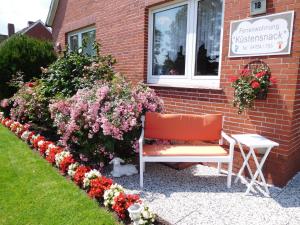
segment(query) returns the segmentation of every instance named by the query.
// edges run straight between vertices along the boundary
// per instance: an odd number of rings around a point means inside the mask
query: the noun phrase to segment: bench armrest
[[[139,141],[138,139],[139,145],[143,145],[144,139],[144,129],[143,129],[140,136]]]
[[[138,141],[139,145],[139,154],[141,158],[143,155],[143,151],[144,135],[144,125],[145,117],[143,116],[141,117],[142,127],[142,131],[140,137]]]
[[[221,133],[222,138],[223,138],[231,145],[235,145],[236,143],[237,142],[223,131]]]
[[[236,141],[224,132],[222,130],[221,135],[223,140],[223,138],[230,144],[229,149],[229,154],[232,158],[233,157],[234,151],[234,147],[236,143]]]

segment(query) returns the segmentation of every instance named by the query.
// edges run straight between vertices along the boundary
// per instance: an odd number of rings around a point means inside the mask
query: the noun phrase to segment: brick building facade
[[[295,13],[291,55],[228,58],[230,27],[230,21],[250,18],[250,1],[224,0],[222,16],[223,20],[220,45],[219,72],[211,87],[206,81],[197,81],[197,85],[185,84],[180,86],[181,82],[166,84],[155,83],[150,84],[164,100],[167,111],[174,113],[193,113],[197,114],[212,113],[222,113],[225,117],[224,128],[229,134],[244,133],[259,133],[279,143],[280,147],[273,149],[265,165],[264,172],[268,181],[282,187],[300,168],[300,42],[300,2],[295,0],[267,0],[267,14],[271,14],[293,10]],[[74,40],[74,37],[69,35],[86,28],[94,28],[96,40],[100,42],[104,53],[112,54],[117,60],[116,70],[122,73],[134,83],[141,81],[149,82],[149,68],[148,64],[149,56],[149,26],[154,25],[150,15],[152,10],[167,6],[172,8],[172,4],[179,4],[178,7],[188,2],[188,12],[197,0],[177,1],[147,0],[116,0],[106,1],[84,0],[67,0],[63,1],[53,0],[47,21],[53,30],[53,39],[55,43],[63,46],[67,43]],[[232,106],[233,90],[228,79],[232,75],[237,75],[245,65],[254,60],[261,60],[269,66],[272,74],[277,80],[277,84],[270,89],[266,100],[256,100],[255,109],[240,115],[237,114],[237,109]],[[242,158],[237,150],[234,158],[235,172],[241,166]],[[188,23],[192,23],[190,17],[188,15]],[[75,45],[79,36],[76,36]]]
[[[44,23],[40,20],[39,20],[35,22],[31,21],[28,21],[28,26],[22,29],[15,33],[15,28],[14,24],[9,23],[8,26],[8,33],[7,38],[16,34],[26,35],[34,38],[42,40],[51,41],[52,39],[52,34],[49,28],[46,27]]]

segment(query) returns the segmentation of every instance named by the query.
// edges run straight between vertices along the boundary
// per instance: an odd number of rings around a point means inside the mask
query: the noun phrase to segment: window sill
[[[174,88],[179,88],[196,89],[213,90],[219,90],[219,91],[223,90],[222,88],[213,86],[201,85],[195,85],[179,84],[158,84],[150,83],[146,83],[148,86],[153,87],[157,87]]]

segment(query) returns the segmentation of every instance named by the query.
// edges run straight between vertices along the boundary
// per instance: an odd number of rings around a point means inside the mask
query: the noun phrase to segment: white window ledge
[[[146,83],[148,86],[153,87],[159,87],[176,88],[183,88],[194,89],[198,89],[215,90],[221,90],[219,91],[223,90],[222,88],[213,86],[209,86],[205,85],[206,86],[196,85],[179,84],[158,84],[150,83]]]

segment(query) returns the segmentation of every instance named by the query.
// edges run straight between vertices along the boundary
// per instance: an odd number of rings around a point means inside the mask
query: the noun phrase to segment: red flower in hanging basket
[[[230,78],[230,82],[235,82],[239,79],[238,76],[231,76]]]
[[[260,78],[264,76],[265,74],[266,76],[266,71],[262,71],[256,74],[257,79],[258,78]]]
[[[251,87],[254,89],[260,88],[260,83],[256,81],[254,81],[251,83]]]
[[[240,74],[242,75],[240,76],[248,76],[250,72],[250,70],[248,69],[243,69]]]

